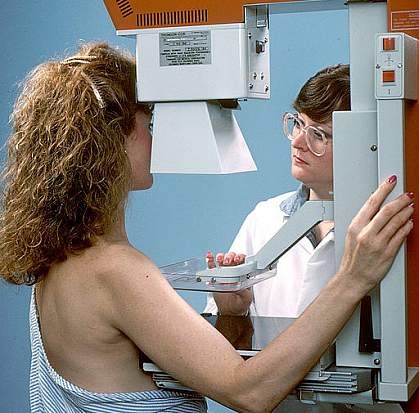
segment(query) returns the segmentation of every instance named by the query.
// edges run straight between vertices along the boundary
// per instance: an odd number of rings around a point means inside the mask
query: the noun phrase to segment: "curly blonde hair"
[[[134,129],[135,113],[141,108],[147,113],[147,107],[138,105],[135,98],[135,59],[128,52],[122,52],[103,43],[83,44],[76,54],[64,60],[47,62],[34,69],[25,80],[11,116],[12,131],[8,141],[8,158],[2,176],[2,204],[0,220],[0,274],[6,281],[16,284],[32,284],[43,278],[54,263],[63,261],[71,254],[77,253],[93,245],[98,236],[106,234],[116,220],[121,207],[125,206],[130,183],[130,167],[124,148],[126,136]]]

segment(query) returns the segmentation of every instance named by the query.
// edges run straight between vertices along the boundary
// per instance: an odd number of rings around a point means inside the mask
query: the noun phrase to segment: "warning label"
[[[200,65],[211,64],[211,35],[210,31],[182,31],[184,32],[164,33],[160,33],[160,66]]]
[[[400,11],[391,13],[391,27],[392,31],[403,30],[409,29],[412,30],[419,30],[419,11],[415,10],[410,11]]]

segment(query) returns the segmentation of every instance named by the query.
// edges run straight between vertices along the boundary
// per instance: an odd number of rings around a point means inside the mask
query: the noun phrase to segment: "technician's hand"
[[[413,201],[414,197],[413,193],[404,194],[380,208],[386,198],[393,189],[396,183],[396,177],[392,176],[380,185],[378,189],[374,192],[354,218],[349,226],[345,242],[345,250],[338,273],[341,276],[350,276],[354,281],[354,286],[361,288],[360,292],[364,295],[380,282],[389,269],[401,245],[413,227],[412,215],[414,211]]]
[[[216,256],[216,260],[219,265],[228,266],[233,266],[243,264],[245,261],[245,254],[237,254],[234,252],[230,252],[226,254],[222,253],[218,253]]]
[[[238,292],[230,293],[214,293],[213,295],[217,305],[220,314],[229,315],[246,315],[252,302],[252,292],[251,288],[249,288]],[[242,264],[245,260],[245,255],[232,252],[226,254],[222,253],[217,253],[215,260],[213,254],[210,250],[207,255],[208,268],[213,268],[216,266],[215,261],[221,266],[233,266]]]

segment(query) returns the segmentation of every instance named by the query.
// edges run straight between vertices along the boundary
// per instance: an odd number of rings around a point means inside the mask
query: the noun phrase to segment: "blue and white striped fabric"
[[[149,413],[162,412],[185,413],[203,413],[207,412],[206,400],[197,393],[163,390],[123,393],[93,393],[78,387],[61,377],[52,367],[47,358],[42,341],[39,326],[33,288],[30,309],[30,330],[32,357],[31,362],[30,385],[30,404],[32,413],[133,413],[142,412]]]

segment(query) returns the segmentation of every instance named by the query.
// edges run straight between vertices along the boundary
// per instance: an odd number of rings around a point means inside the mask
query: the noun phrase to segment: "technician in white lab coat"
[[[350,78],[348,65],[338,65],[323,69],[317,73],[304,84],[293,104],[296,113],[287,113],[283,114],[284,134],[291,142],[291,173],[302,185],[294,192],[286,193],[259,203],[246,218],[233,243],[228,254],[217,254],[217,261],[223,265],[236,265],[243,262],[246,255],[254,255],[268,242],[294,212],[308,200],[332,200],[333,182],[333,159],[332,112],[350,110]],[[299,316],[316,297],[336,271],[333,222],[322,222],[279,259],[275,276],[244,291],[232,294],[209,294],[205,313],[242,315],[248,313],[259,316],[286,317],[294,318]],[[295,400],[287,398],[279,405],[275,412],[280,413],[345,413],[349,411],[345,406],[326,403],[307,405]]]
[[[348,65],[338,65],[323,69],[307,81],[301,89],[293,105],[297,113],[287,113],[283,116],[285,136],[290,139],[292,164],[291,173],[301,184],[297,191],[280,195],[260,203],[256,207],[247,217],[235,239],[228,254],[217,254],[217,261],[225,265],[234,265],[243,262],[245,255],[254,255],[265,245],[295,211],[303,205],[306,200],[328,200],[332,198],[333,182],[332,111],[350,110],[350,82]],[[334,252],[334,239],[333,222],[322,222],[277,261],[277,275],[245,291],[232,294],[209,294],[204,312],[242,315],[250,311],[250,315],[286,317],[298,317],[314,299],[336,271]]]

